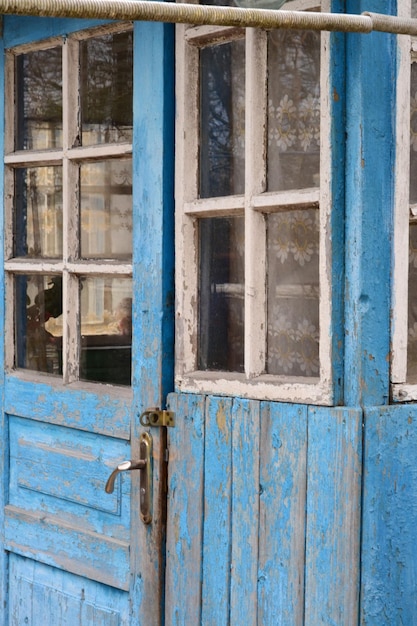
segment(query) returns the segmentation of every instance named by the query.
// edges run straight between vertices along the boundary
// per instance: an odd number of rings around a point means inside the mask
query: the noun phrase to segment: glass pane
[[[201,96],[200,129],[200,197],[216,197],[244,193],[244,158],[245,136],[245,46],[244,39],[225,44],[207,47],[200,51],[200,74]]]
[[[268,35],[268,114],[267,118],[268,132],[267,185],[269,191],[276,191],[314,187],[319,186],[320,151],[320,33],[310,31],[291,31],[283,29],[270,31]]]
[[[128,278],[96,277],[81,277],[81,350],[80,379],[83,380],[122,385],[131,385],[132,309],[132,281]]]
[[[300,376],[319,376],[319,244],[318,211],[314,209],[288,211],[271,214],[267,216],[267,244],[268,278],[267,288],[268,306],[267,366],[268,374]]]
[[[14,240],[16,256],[24,256],[44,258],[62,258],[62,168],[58,166],[42,166],[15,170],[15,235]]]
[[[56,148],[62,146],[62,54],[60,46],[52,49],[34,51],[16,56],[16,150],[35,150]]]
[[[200,256],[198,369],[203,370],[217,370],[242,372],[244,368],[244,218],[213,218],[200,220]]]
[[[80,166],[81,222],[81,254],[82,258],[130,259],[132,254],[132,163],[130,159],[117,159],[86,163]]]
[[[16,344],[16,367],[59,375],[62,371],[62,280],[60,276],[31,275],[16,276],[15,282],[16,314],[15,324]]]
[[[416,382],[417,378],[417,223],[411,223],[409,230],[409,268],[408,301],[408,336],[407,365],[407,378],[408,382]]]
[[[108,34],[80,42],[81,117],[82,121],[82,145],[86,145],[132,141],[133,117],[133,33],[129,32]]]
[[[409,193],[410,197],[409,199],[411,204],[417,203],[417,63],[413,63],[411,66],[410,102],[410,188]]]

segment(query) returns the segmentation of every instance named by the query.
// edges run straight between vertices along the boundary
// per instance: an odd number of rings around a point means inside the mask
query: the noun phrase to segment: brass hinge
[[[175,427],[175,412],[167,410],[162,410],[158,408],[149,408],[142,412],[140,416],[140,421],[141,425],[145,427],[154,426],[159,427],[163,426],[168,427]]]

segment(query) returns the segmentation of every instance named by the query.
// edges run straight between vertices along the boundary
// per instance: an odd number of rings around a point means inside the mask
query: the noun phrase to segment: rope
[[[240,27],[299,29],[368,33],[374,30],[390,33],[417,35],[417,20],[400,18],[392,16],[366,12],[361,15],[335,14],[312,12],[209,6],[169,2],[134,0],[0,0],[0,13],[16,15],[79,18],[152,21],[182,23],[197,25],[212,25]]]

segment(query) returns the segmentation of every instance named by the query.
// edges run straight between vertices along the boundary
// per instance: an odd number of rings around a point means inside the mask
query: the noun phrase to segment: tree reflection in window
[[[201,99],[200,136],[200,198],[217,197],[244,193],[245,108],[245,42],[240,40],[225,44],[206,47],[200,53],[200,87]]]

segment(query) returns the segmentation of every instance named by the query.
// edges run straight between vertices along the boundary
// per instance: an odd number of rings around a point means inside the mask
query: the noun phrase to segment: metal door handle
[[[151,495],[152,473],[151,459],[152,441],[152,437],[147,433],[143,433],[140,438],[140,459],[136,461],[132,460],[125,461],[119,464],[113,471],[106,482],[105,489],[106,493],[113,493],[115,481],[119,473],[126,471],[141,470],[140,483],[140,511],[142,520],[145,524],[149,524],[152,520],[151,507]]]

